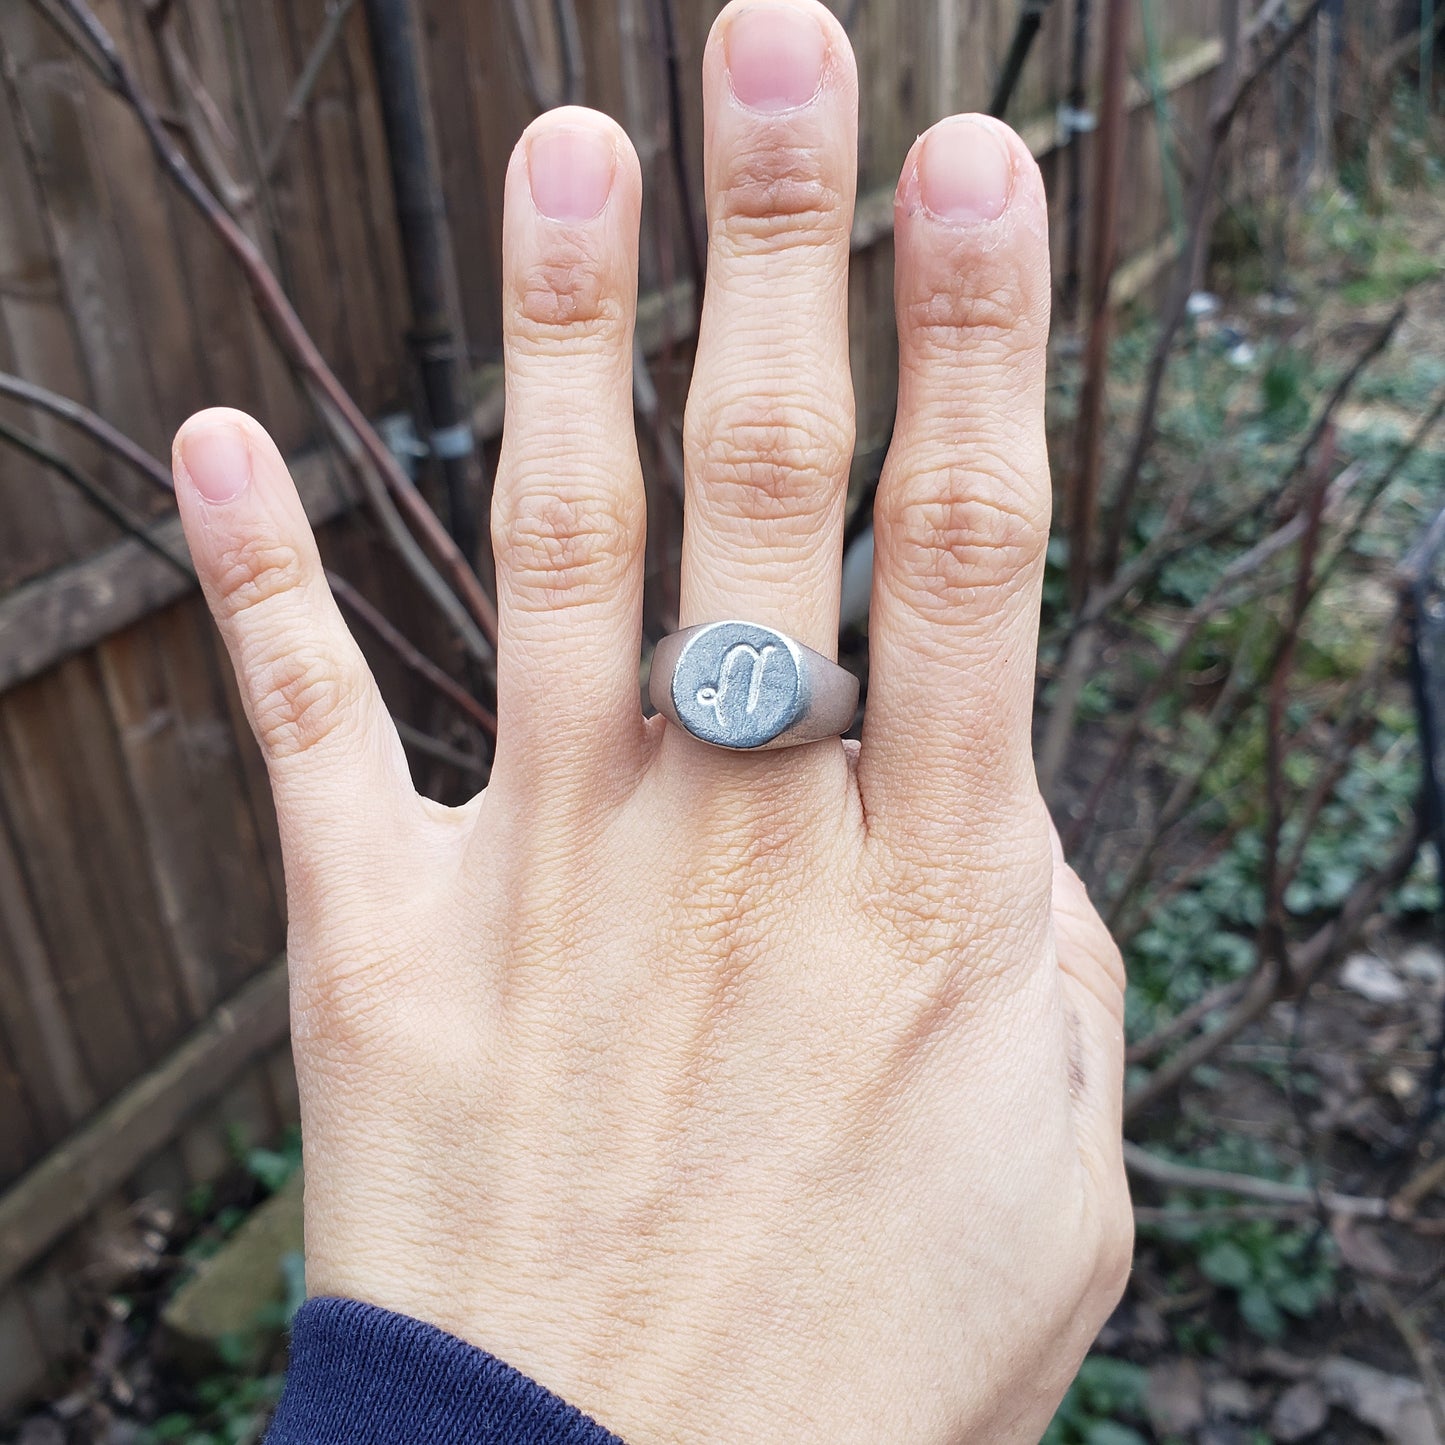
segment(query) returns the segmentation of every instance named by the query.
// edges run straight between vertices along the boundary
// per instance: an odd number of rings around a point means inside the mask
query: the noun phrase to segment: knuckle
[[[846,473],[852,461],[854,441],[853,405],[851,395],[834,407],[815,406],[799,401],[744,394],[727,397],[709,406],[687,410],[685,448],[693,464],[693,479],[712,505],[730,514],[759,522],[814,517],[836,500],[834,482]]]
[[[905,231],[899,306],[899,331],[905,350],[954,353],[966,349],[971,357],[991,352],[1006,357],[1041,351],[1047,334],[1052,293],[1046,246],[1043,242],[981,250],[976,240],[965,238],[940,248],[935,233],[923,249],[912,246]]]
[[[944,282],[910,298],[904,306],[904,330],[926,348],[953,352],[965,347],[975,354],[980,346],[995,348],[1006,354],[1016,351],[1023,343],[1019,326],[1025,310],[1022,288],[1012,268],[989,268],[1003,272],[992,285],[971,284],[965,289]]]
[[[298,645],[273,646],[252,655],[245,669],[253,728],[266,755],[275,761],[306,753],[347,724],[357,701],[348,670],[329,647],[310,638]]]
[[[306,583],[308,570],[299,552],[290,543],[272,538],[246,538],[229,552],[212,581],[213,605],[219,622],[232,622],[275,598],[298,591]]]
[[[895,479],[881,490],[874,507],[881,538],[886,539],[891,575],[915,602],[956,605],[962,592],[983,582],[1006,589],[1028,581],[1042,565],[1048,540],[1049,512],[1047,492],[1025,481],[1011,462],[976,459],[973,465],[955,464]]]
[[[640,522],[616,495],[600,495],[579,489],[563,490],[523,485],[506,507],[499,506],[493,520],[493,539],[498,562],[519,599],[534,598],[539,606],[575,605],[611,595],[623,581],[636,554]]]
[[[560,237],[546,256],[535,261],[516,281],[511,315],[513,343],[526,348],[546,345],[564,337],[571,344],[590,337],[601,343],[617,343],[628,327],[628,307],[607,264],[579,238]]]
[[[837,244],[845,236],[847,208],[844,194],[832,179],[817,146],[768,140],[744,147],[731,157],[718,183],[713,228],[717,241],[735,250],[767,249],[777,245]]]

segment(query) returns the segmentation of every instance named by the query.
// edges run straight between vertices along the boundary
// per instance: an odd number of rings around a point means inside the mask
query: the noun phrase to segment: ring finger
[[[704,56],[705,158],[709,236],[707,279],[694,378],[685,420],[687,491],[680,606],[683,626],[735,616],[777,627],[831,657],[836,649],[841,538],[847,474],[853,452],[853,401],[848,361],[847,276],[856,173],[857,81],[851,48],[841,25],[815,0],[737,0],[717,18]]]

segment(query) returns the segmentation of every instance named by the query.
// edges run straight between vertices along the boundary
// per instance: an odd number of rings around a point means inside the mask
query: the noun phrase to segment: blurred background
[[[488,492],[502,421],[498,268],[503,170],[516,137],[539,109],[575,100],[609,111],[633,136],[646,178],[635,399],[649,503],[647,646],[676,625],[681,433],[704,254],[698,73],[713,0],[4,0],[0,5],[0,1436],[27,1444],[257,1441],[282,1381],[285,1322],[301,1293],[297,1103],[287,1044],[282,877],[266,783],[193,576],[168,492],[168,439],[190,410],[221,402],[256,413],[289,455],[339,595],[396,716],[420,789],[453,802],[485,784],[494,728]],[[1051,198],[1056,295],[1049,410],[1057,509],[1039,651],[1038,772],[1068,849],[1122,943],[1131,970],[1128,1135],[1140,1238],[1133,1284],[1050,1431],[1052,1445],[1321,1441],[1445,1445],[1445,964],[1437,857],[1445,763],[1445,41],[1445,2],[1393,0],[834,0],[858,50],[863,109],[850,316],[858,415],[840,649],[865,682],[871,500],[895,408],[890,198],[908,143],[936,117],[961,109],[1005,114],[1039,157]]]

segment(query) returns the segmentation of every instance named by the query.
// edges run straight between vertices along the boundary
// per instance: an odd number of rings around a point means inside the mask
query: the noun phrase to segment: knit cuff
[[[493,1356],[420,1321],[351,1300],[320,1298],[306,1302],[294,1318],[288,1379],[265,1445],[622,1445],[621,1441],[552,1393]]]

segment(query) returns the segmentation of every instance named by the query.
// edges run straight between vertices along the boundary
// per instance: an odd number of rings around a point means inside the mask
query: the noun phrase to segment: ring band
[[[727,620],[687,628],[663,638],[653,651],[648,692],[654,707],[672,722],[700,740],[721,748],[755,751],[793,746],[843,734],[853,724],[859,693],[859,680],[844,668],[779,631],[749,621]]]

